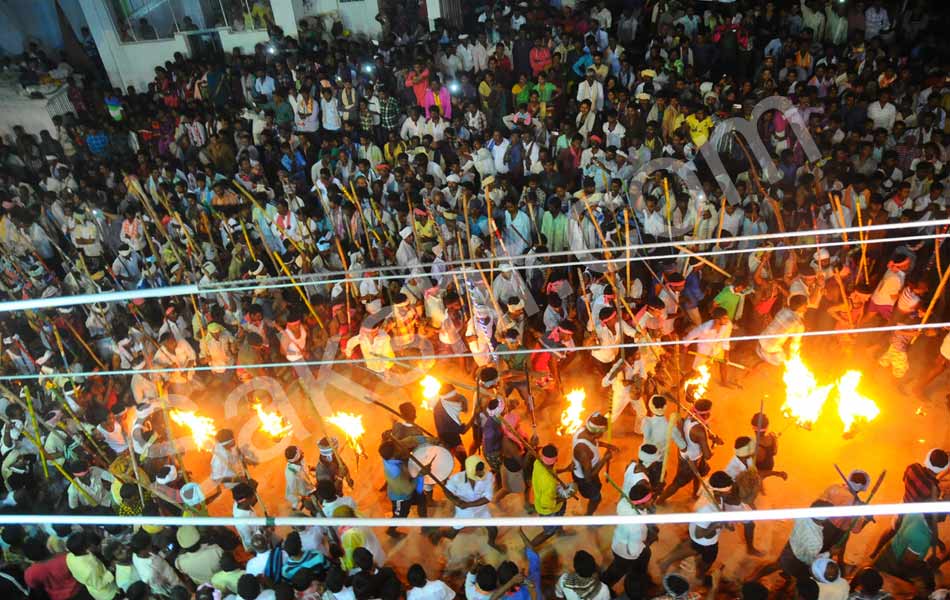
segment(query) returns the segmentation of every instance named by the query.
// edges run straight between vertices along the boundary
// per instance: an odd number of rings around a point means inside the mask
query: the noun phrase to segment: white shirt
[[[412,137],[422,137],[422,131],[426,121],[421,117],[413,122],[411,117],[406,119],[403,122],[400,132],[400,138],[407,141]]]
[[[871,297],[870,301],[878,305],[889,306],[893,306],[904,284],[906,274],[902,271],[894,271],[888,270],[882,278]]]
[[[700,546],[711,546],[717,544],[721,532],[717,529],[713,537],[707,538],[698,537],[698,528],[707,528],[712,524],[709,522],[701,522],[699,523],[690,523],[688,528],[690,539]],[[707,499],[704,498],[699,501],[693,512],[701,513],[718,512],[718,507],[710,503]]]
[[[437,580],[435,581],[427,581],[423,587],[410,589],[407,593],[407,600],[452,600],[456,597],[456,593],[452,590],[442,581]]]
[[[485,499],[490,502],[493,496],[494,484],[494,475],[488,471],[483,479],[472,482],[468,480],[465,472],[460,472],[451,476],[446,483],[448,490],[464,501],[469,502]],[[488,503],[479,506],[468,508],[455,507],[455,517],[492,518]]]
[[[629,560],[633,560],[639,557],[645,548],[645,541],[647,536],[648,528],[646,524],[634,524],[630,525],[619,525],[615,528],[611,544],[611,549],[616,555]],[[627,498],[621,498],[617,505],[617,515],[633,515],[646,514],[634,506]]]
[[[336,97],[332,97],[328,100],[321,97],[320,102],[320,107],[322,111],[322,125],[324,129],[332,131],[338,131],[342,126],[342,122],[339,107],[339,101]]]
[[[294,111],[296,130],[304,132],[316,132],[319,128],[319,122],[320,104],[311,96],[307,102],[302,95],[296,97],[290,96],[289,100]]]
[[[730,338],[733,326],[731,321],[721,327],[716,327],[716,320],[708,320],[692,329],[687,335],[685,340],[695,340],[697,343],[696,348],[696,352],[703,357],[720,358],[723,352],[730,350],[730,344],[728,340],[724,341],[714,341],[723,338]]]
[[[872,120],[874,128],[883,128],[890,132],[893,127],[896,118],[896,108],[892,103],[888,102],[882,106],[879,100],[868,105],[867,112],[867,117]]]
[[[505,160],[505,156],[510,145],[510,143],[507,139],[503,138],[502,142],[498,143],[493,139],[489,140],[486,146],[492,155],[494,166],[496,172],[502,174],[508,173],[509,169]]]
[[[579,103],[586,99],[590,100],[593,110],[598,112],[603,109],[604,95],[602,84],[596,80],[590,83],[585,79],[578,85],[576,100]]]

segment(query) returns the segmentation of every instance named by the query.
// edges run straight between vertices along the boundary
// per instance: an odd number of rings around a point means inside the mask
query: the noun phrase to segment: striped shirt
[[[905,487],[903,502],[924,502],[932,499],[932,491],[940,486],[934,473],[925,466],[919,463],[915,463],[908,466],[905,471],[903,476],[903,480]]]

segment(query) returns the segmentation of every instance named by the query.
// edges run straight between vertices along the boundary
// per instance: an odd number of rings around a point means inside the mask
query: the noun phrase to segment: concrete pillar
[[[293,0],[271,0],[271,6],[275,22],[277,26],[281,27],[285,35],[288,35],[296,38],[298,35],[298,30],[297,23],[299,19],[295,11]]]
[[[429,27],[430,31],[434,29],[434,24],[436,19],[441,18],[442,15],[441,10],[441,5],[440,0],[426,0],[426,7]]]
[[[88,26],[97,46],[104,67],[113,87],[124,87],[121,73],[121,64],[118,57],[120,42],[118,35],[105,2],[98,0],[78,0]]]

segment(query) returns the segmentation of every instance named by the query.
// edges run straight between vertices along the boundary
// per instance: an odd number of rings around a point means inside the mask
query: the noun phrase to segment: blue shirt
[[[529,547],[525,547],[525,554],[528,561],[528,569],[527,580],[531,582],[540,596],[541,583],[540,568],[540,559],[537,553]],[[531,596],[526,586],[522,585],[517,587],[503,596],[504,598],[514,600],[530,600]]]
[[[262,78],[258,78],[255,82],[254,87],[255,91],[265,96],[269,99],[272,97],[276,87],[275,80],[271,77],[266,75]]]
[[[90,134],[86,136],[86,143],[88,150],[97,156],[104,156],[108,154],[109,137],[104,133],[100,133],[96,134]]]
[[[585,51],[576,61],[573,66],[573,72],[577,75],[581,77],[585,76],[586,69],[593,64],[593,59],[590,53],[585,48]]]

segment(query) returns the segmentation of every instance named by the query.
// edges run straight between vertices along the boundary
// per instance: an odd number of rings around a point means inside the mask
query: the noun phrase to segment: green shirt
[[[714,299],[714,304],[724,309],[727,313],[730,319],[734,321],[742,296],[735,292],[731,286],[725,286]]]
[[[500,357],[507,363],[511,370],[520,372],[525,369],[529,354],[525,353],[521,354],[501,354]],[[501,343],[496,349],[497,352],[502,353],[511,351],[512,352],[525,349],[524,345],[518,345],[512,347],[505,343]]]
[[[262,106],[265,111],[269,109],[274,111],[274,121],[278,126],[288,124],[293,124],[295,117],[293,109],[290,103],[287,101],[282,102],[279,106],[272,101]]]
[[[933,543],[932,533],[923,515],[917,514],[904,515],[900,528],[893,539],[891,547],[894,556],[899,561],[907,549],[923,560]]]
[[[566,214],[560,213],[555,217],[550,211],[545,211],[542,217],[541,232],[547,239],[547,248],[553,252],[558,252],[566,250],[569,248],[567,237],[568,231],[568,220]]]
[[[543,84],[535,84],[532,90],[537,92],[539,96],[539,101],[542,102],[547,103],[551,101],[557,88],[552,82],[546,82]]]

